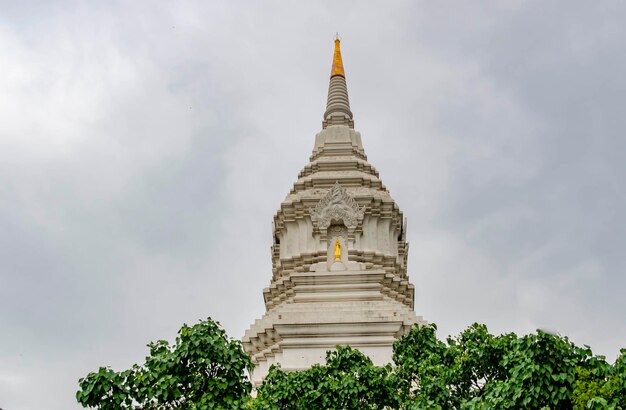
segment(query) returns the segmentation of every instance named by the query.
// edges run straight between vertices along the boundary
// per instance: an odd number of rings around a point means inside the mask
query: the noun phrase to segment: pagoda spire
[[[352,128],[354,127],[353,116],[350,108],[344,69],[340,47],[340,37],[337,35],[334,41],[335,43],[333,59],[331,70],[326,110],[324,114],[323,129],[330,125],[347,125]]]

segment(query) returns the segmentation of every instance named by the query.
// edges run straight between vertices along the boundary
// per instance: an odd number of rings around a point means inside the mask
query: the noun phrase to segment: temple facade
[[[270,286],[262,291],[267,312],[252,324],[244,335],[243,345],[256,367],[251,376],[255,386],[262,381],[272,364],[279,364],[284,370],[301,370],[324,361],[326,352],[338,345],[350,345],[368,355],[377,366],[391,361],[393,342],[417,323],[426,323],[414,311],[414,289],[407,274],[408,247],[405,218],[379,177],[379,173],[367,160],[359,132],[355,131],[340,48],[340,40],[336,38],[326,110],[323,117],[322,130],[316,135],[312,155],[273,219],[272,274]]]

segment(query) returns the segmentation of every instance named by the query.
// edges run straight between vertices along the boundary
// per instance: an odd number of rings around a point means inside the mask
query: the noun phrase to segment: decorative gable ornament
[[[364,210],[360,208],[355,199],[348,194],[346,190],[336,181],[335,185],[329,191],[318,203],[311,213],[312,220],[317,225],[318,229],[325,231],[333,222],[342,222],[348,229],[353,230],[357,228],[364,216]]]

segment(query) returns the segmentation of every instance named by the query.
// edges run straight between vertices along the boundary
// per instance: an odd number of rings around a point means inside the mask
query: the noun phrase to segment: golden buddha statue
[[[335,260],[337,261],[341,260],[341,247],[340,243],[338,239],[336,239],[335,243],[335,247],[334,252]]]

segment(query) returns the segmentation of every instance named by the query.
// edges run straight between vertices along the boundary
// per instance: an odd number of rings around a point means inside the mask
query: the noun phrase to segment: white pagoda
[[[267,312],[252,324],[243,337],[243,345],[256,367],[252,373],[252,381],[256,386],[263,380],[272,364],[280,364],[283,370],[302,370],[325,360],[325,353],[339,345],[350,345],[368,355],[377,366],[391,361],[393,342],[417,323],[425,323],[414,311],[414,288],[407,275],[408,244],[406,240],[406,222],[401,211],[382,182],[377,171],[367,160],[359,132],[354,130],[353,114],[350,109],[345,76],[340,49],[340,40],[336,38],[327,104],[321,130],[316,136],[312,156],[273,218],[272,275],[270,286],[262,291]]]

